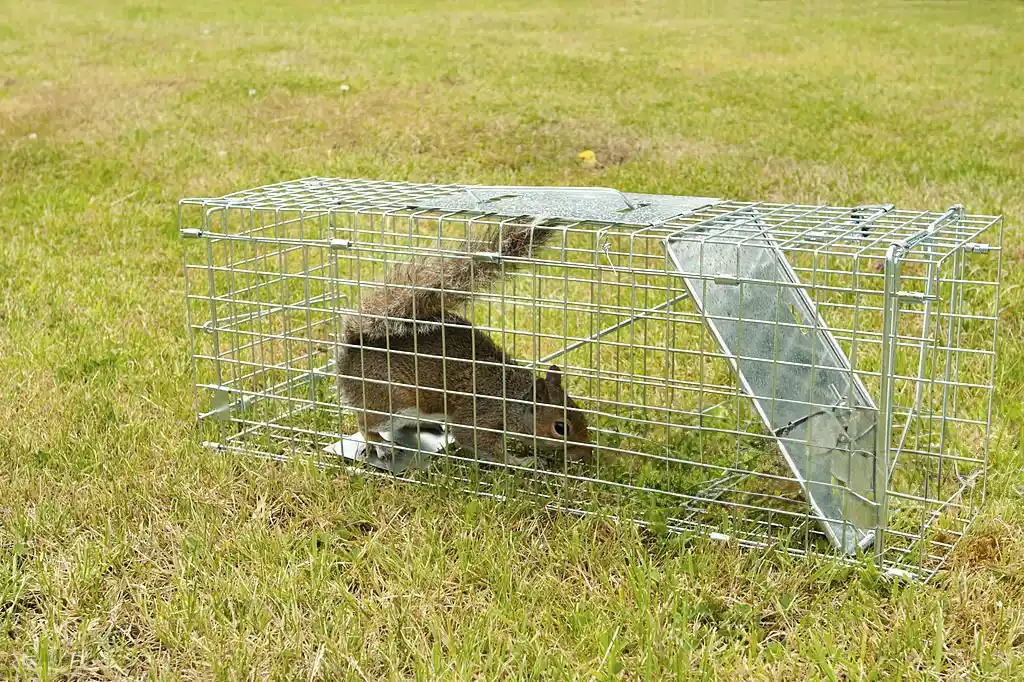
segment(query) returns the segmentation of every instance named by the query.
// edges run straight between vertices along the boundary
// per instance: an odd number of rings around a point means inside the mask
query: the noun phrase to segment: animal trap
[[[185,248],[187,310],[199,411],[216,449],[281,459],[303,454],[327,465],[358,462],[362,470],[423,482],[452,482],[480,495],[524,495],[570,513],[600,513],[756,546],[777,545],[794,554],[828,553],[849,561],[871,560],[890,572],[929,578],[966,530],[984,494],[994,377],[1002,224],[1000,217],[967,215],[959,206],[943,212],[906,211],[889,205],[846,207],[736,202],[723,199],[625,193],[608,188],[485,187],[306,178],[212,198],[182,200],[178,217]]]

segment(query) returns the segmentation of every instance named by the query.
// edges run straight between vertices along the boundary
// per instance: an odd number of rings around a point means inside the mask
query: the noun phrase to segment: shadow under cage
[[[199,413],[213,448],[280,459],[298,455],[410,481],[457,486],[478,494],[527,498],[573,513],[596,513],[753,546],[777,545],[794,554],[825,553],[850,561],[874,561],[889,572],[928,579],[966,530],[984,496],[993,396],[1002,230],[1001,217],[967,215],[959,206],[943,212],[901,211],[890,205],[842,207],[735,202],[709,198],[634,194],[599,188],[449,186],[308,177],[215,198],[182,200],[178,220],[185,245],[186,298]]]

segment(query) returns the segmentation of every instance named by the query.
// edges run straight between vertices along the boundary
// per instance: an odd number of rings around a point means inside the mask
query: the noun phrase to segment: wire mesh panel
[[[200,416],[208,424],[211,447],[278,458],[306,455],[325,465],[350,465],[406,480],[455,485],[483,495],[532,497],[552,507],[579,513],[600,513],[672,530],[704,533],[750,546],[778,545],[793,553],[827,553],[926,578],[939,567],[970,522],[984,491],[994,374],[1002,222],[1000,218],[967,215],[958,207],[936,213],[897,210],[893,206],[832,207],[731,202],[709,198],[629,194],[601,188],[466,187],[309,178],[219,197],[181,201],[188,314]]]

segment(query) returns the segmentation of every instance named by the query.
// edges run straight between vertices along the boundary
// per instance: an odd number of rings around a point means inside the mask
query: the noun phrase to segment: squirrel
[[[448,311],[504,276],[503,266],[495,260],[473,260],[471,253],[497,253],[504,257],[529,257],[536,246],[549,239],[553,230],[534,223],[493,226],[483,240],[465,240],[458,256],[431,255],[392,266],[383,285],[363,295],[358,310],[345,316],[336,356],[339,392],[343,403],[355,410],[358,424],[368,445],[388,451],[380,431],[397,431],[403,424],[446,423],[456,446],[492,461],[501,461],[505,437],[525,443],[546,459],[565,458],[573,462],[589,458],[592,453],[587,422],[580,408],[564,389],[561,368],[552,364],[544,377],[523,366],[466,319]]]

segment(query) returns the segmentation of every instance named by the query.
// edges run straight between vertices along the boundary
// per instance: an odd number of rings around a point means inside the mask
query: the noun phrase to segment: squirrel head
[[[534,422],[536,435],[545,439],[541,446],[551,456],[558,458],[565,454],[571,462],[590,458],[593,449],[590,443],[587,422],[582,411],[572,398],[564,390],[562,380],[562,370],[556,365],[551,365],[546,376],[536,378],[536,401]]]

